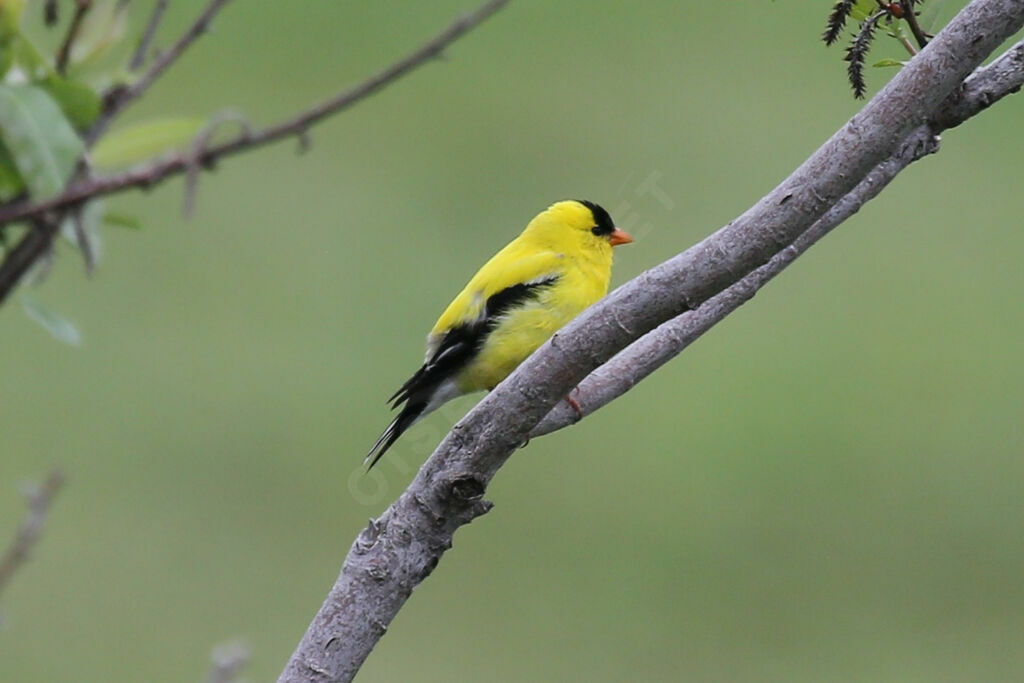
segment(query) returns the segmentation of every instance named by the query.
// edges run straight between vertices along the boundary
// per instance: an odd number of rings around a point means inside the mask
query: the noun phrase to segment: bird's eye
[[[601,228],[595,226],[595,227],[591,229],[591,232],[596,236],[600,236],[604,233],[603,232]]]

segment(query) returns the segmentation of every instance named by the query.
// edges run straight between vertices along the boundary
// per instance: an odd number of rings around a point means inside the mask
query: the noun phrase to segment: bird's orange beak
[[[631,243],[634,241],[633,237],[623,230],[616,228],[609,236],[609,241],[612,246],[614,246]]]

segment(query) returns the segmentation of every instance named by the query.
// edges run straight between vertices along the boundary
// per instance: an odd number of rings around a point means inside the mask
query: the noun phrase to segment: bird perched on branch
[[[427,337],[427,350],[424,364],[389,400],[393,408],[402,408],[365,457],[371,468],[405,430],[421,418],[455,397],[481,390],[491,390],[555,332],[607,293],[610,279],[613,246],[633,242],[632,236],[616,227],[606,210],[589,200],[558,201],[532,219],[523,232],[485,264],[444,311]]]

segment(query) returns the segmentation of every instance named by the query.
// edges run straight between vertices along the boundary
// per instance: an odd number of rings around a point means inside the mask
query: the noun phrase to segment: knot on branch
[[[119,108],[128,93],[129,89],[128,85],[124,83],[117,83],[109,88],[102,96],[101,107],[103,114],[109,114]]]
[[[370,519],[366,528],[358,536],[354,544],[354,549],[357,554],[364,554],[374,547],[379,539],[386,529],[386,522],[383,517],[378,520]]]
[[[449,485],[449,493],[452,499],[461,504],[473,503],[480,500],[484,493],[486,487],[485,483],[475,475],[467,474],[455,478]]]
[[[437,523],[442,524],[451,519],[455,520],[459,523],[466,523],[488,512],[493,507],[493,503],[482,499],[486,489],[486,481],[478,475],[470,473],[465,473],[456,476],[445,483],[439,491],[439,500],[442,509],[446,509],[450,512],[436,515],[435,519]]]
[[[906,158],[908,164],[938,151],[941,143],[941,136],[932,132],[931,134],[921,137],[912,135],[904,146],[902,146],[895,156]]]
[[[371,579],[377,583],[383,583],[388,580],[391,572],[387,558],[380,558],[375,560],[371,560],[366,568],[366,573]]]

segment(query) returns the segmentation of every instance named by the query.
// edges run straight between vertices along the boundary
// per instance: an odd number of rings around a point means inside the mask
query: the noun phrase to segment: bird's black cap
[[[587,207],[591,212],[594,218],[595,224],[593,231],[595,235],[610,235],[616,228],[609,214],[604,208],[597,204],[588,200],[576,200],[581,204]]]

